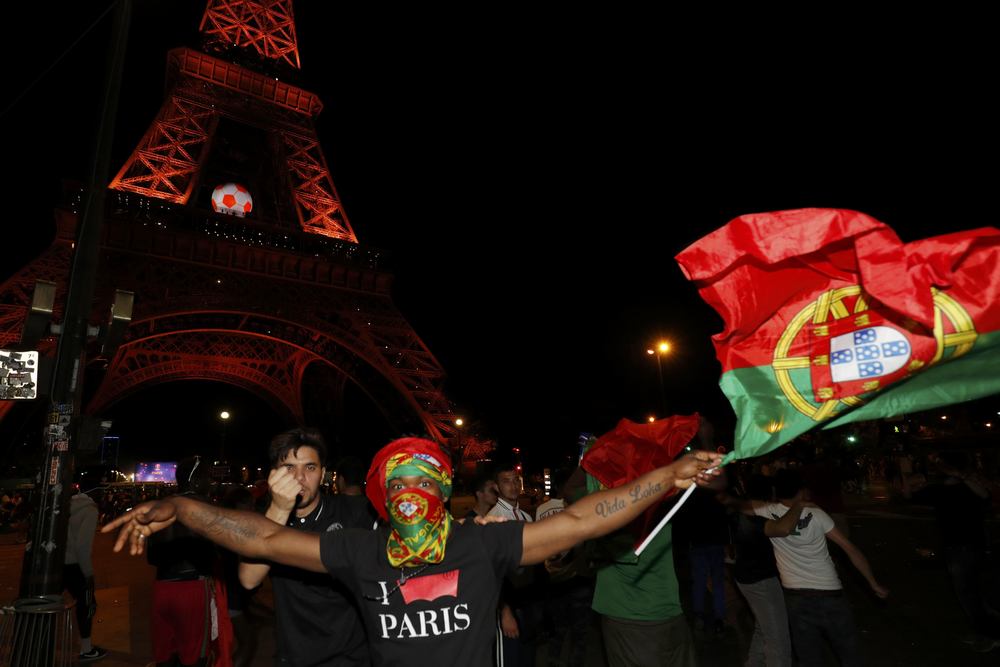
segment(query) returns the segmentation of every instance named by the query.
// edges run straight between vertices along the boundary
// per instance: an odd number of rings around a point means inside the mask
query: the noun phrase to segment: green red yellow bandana
[[[424,489],[410,488],[399,493],[388,505],[389,520],[392,528],[387,545],[387,555],[391,567],[398,567],[408,563],[440,563],[444,558],[447,539],[451,529],[451,517],[440,498]]]
[[[404,451],[391,455],[386,463],[385,472],[386,489],[391,479],[406,476],[423,476],[435,480],[445,500],[450,497],[452,489],[452,482],[450,472],[436,457],[429,453]]]
[[[441,499],[424,489],[414,488],[404,489],[390,501],[389,487],[393,479],[401,477],[425,477],[434,481],[438,486],[444,499],[450,498],[452,490],[451,463],[449,456],[434,442],[419,438],[402,438],[389,443],[376,454],[368,473],[366,493],[379,514],[390,523],[392,530],[387,543],[387,553],[390,566],[397,567],[405,563],[413,564],[442,562],[453,522]]]
[[[387,474],[390,460],[393,460],[392,470],[396,475],[405,474],[405,470],[397,472],[396,468],[418,460],[428,464],[432,469],[422,469],[419,474],[427,475],[439,482],[439,486],[445,498],[451,497],[451,464],[450,457],[437,443],[421,438],[408,437],[392,441],[380,450],[374,457],[367,476],[366,493],[374,508],[384,520],[388,521],[387,506]]]

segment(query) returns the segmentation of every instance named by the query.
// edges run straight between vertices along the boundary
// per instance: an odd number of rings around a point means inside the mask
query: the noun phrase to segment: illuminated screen
[[[135,482],[154,482],[175,483],[177,462],[165,462],[141,463],[136,464],[135,477]]]

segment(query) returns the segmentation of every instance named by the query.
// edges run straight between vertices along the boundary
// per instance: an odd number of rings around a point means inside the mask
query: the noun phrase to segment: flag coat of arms
[[[765,454],[808,430],[924,410],[1000,392],[1000,230],[987,228],[951,234],[903,244],[889,227],[865,214],[841,209],[804,209],[742,216],[690,246],[676,257],[683,271],[724,320],[724,330],[713,337],[723,373],[720,385],[738,416],[735,449],[726,460]]]

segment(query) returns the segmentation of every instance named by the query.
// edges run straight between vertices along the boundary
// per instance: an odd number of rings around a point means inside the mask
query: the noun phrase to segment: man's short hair
[[[290,455],[297,455],[298,449],[303,446],[307,446],[316,450],[320,460],[320,464],[325,466],[327,451],[325,440],[318,429],[307,427],[302,427],[287,431],[276,436],[272,440],[269,447],[269,459],[271,467],[275,468]]]
[[[352,456],[348,456],[339,460],[336,465],[336,470],[338,479],[343,479],[346,486],[362,486],[364,482],[367,469],[367,467],[359,458]]]
[[[777,499],[789,499],[795,497],[804,487],[803,479],[799,471],[792,469],[780,469],[774,477],[774,488]]]
[[[494,463],[492,467],[492,479],[495,481],[499,481],[500,474],[506,472],[513,472],[517,473],[517,465],[513,459],[502,459]]]
[[[487,487],[492,483],[495,483],[493,475],[484,474],[477,477],[474,482],[473,489],[474,494],[484,492]]]
[[[756,500],[767,501],[769,502],[773,500],[773,487],[771,479],[761,474],[755,474],[750,477],[746,486],[746,492],[749,499]]]

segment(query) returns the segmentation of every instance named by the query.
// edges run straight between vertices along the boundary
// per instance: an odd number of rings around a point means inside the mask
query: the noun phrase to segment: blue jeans
[[[848,601],[842,591],[823,591],[821,595],[798,592],[793,589],[785,589],[785,597],[793,647],[801,667],[825,666],[823,641],[825,637],[830,643],[839,660],[841,667],[856,667],[862,664],[859,636]]]
[[[714,619],[719,620],[725,619],[725,588],[724,545],[709,545],[705,546],[691,546],[690,555],[693,583],[693,606],[696,616],[704,616],[704,601],[707,582],[710,577],[712,584]]]
[[[746,599],[755,619],[755,626],[745,667],[792,667],[792,651],[786,607],[782,589],[777,577],[770,577],[757,582],[746,584],[737,582],[737,586]]]

